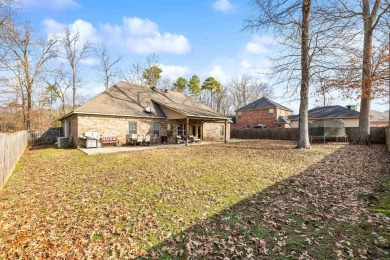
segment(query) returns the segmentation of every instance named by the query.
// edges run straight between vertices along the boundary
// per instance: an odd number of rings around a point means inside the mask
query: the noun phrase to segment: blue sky
[[[232,77],[236,77],[242,74],[248,74],[266,83],[269,79],[264,75],[257,72],[265,72],[272,65],[268,57],[274,55],[274,43],[270,35],[255,35],[247,31],[242,31],[243,20],[251,11],[247,1],[237,0],[144,0],[140,1],[132,0],[117,0],[113,1],[91,0],[23,0],[26,17],[37,30],[45,37],[62,33],[66,26],[79,31],[83,39],[94,43],[101,42],[107,45],[113,57],[119,55],[124,56],[119,67],[124,68],[136,60],[143,60],[148,54],[155,53],[159,56],[160,65],[163,70],[163,76],[174,80],[180,76],[188,78],[195,73],[203,79],[209,76],[213,76],[223,83],[227,83]],[[91,97],[104,90],[103,85],[96,80],[97,74],[96,66],[97,60],[92,54],[82,66],[84,84],[83,91],[87,95]],[[290,101],[290,97],[284,97],[283,85],[274,88],[274,99],[298,112],[299,101]],[[352,103],[349,101],[341,101],[337,103]],[[379,106],[374,103],[375,108],[381,110]],[[315,106],[312,101],[310,107]]]

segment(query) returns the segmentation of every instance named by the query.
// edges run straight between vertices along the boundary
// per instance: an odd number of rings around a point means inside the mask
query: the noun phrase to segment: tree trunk
[[[72,90],[73,94],[72,101],[72,109],[75,110],[76,108],[76,72],[75,67],[72,63]]]
[[[373,27],[373,18],[370,13],[370,10],[368,0],[364,0],[363,3],[364,34],[363,51],[363,62],[361,92],[361,97],[359,121],[359,138],[353,142],[359,144],[365,145],[369,144],[370,126],[370,107],[371,101],[372,79],[372,61]]]
[[[24,129],[27,129],[27,124],[26,107],[26,102],[25,93],[23,88],[21,84],[20,87],[20,88],[22,100],[22,105],[23,121]]]
[[[28,84],[27,95],[27,102],[26,119],[26,129],[29,130],[30,130],[31,126],[31,120],[30,113],[32,109],[32,92],[31,87],[29,83],[26,84]]]
[[[310,16],[311,0],[304,0],[302,8],[302,17],[301,50],[301,81],[300,98],[299,121],[299,139],[297,148],[310,148],[309,136],[308,125],[308,97],[309,93],[310,73],[309,45],[309,26]]]

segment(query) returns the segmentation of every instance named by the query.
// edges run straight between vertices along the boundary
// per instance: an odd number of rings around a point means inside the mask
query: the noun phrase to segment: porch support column
[[[188,146],[189,129],[189,119],[187,116],[186,121],[186,133],[185,142],[185,146]]]
[[[202,120],[201,129],[201,139],[203,142],[204,138],[204,134],[203,136],[204,132],[203,130],[204,126],[204,122]]]
[[[225,120],[224,127],[224,142],[226,145],[227,141],[227,120]]]

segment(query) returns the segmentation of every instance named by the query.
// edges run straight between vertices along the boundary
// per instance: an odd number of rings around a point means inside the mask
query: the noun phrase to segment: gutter
[[[166,119],[166,117],[159,117],[155,116],[155,117],[148,116],[132,115],[114,114],[101,113],[83,112],[75,112],[73,111],[65,115],[58,119],[61,121],[75,114],[80,115],[91,115],[106,116],[123,117],[144,118],[151,118]]]

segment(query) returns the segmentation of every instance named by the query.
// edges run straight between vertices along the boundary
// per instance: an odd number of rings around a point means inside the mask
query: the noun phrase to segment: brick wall
[[[206,122],[203,125],[203,140],[208,141],[223,141],[225,136],[220,134],[221,125],[225,126],[224,125],[224,122],[220,123]],[[231,139],[230,138],[230,124],[227,124],[227,140]]]
[[[269,108],[265,108],[267,109],[263,109],[249,110],[241,111],[241,117],[238,116],[238,111],[236,114],[236,124],[234,124],[233,128],[238,129],[246,129],[248,124],[251,127],[258,125],[264,125],[268,127],[266,128],[275,128],[277,127],[276,123],[279,116],[287,116],[292,114],[292,112],[286,110],[280,109],[274,109],[274,111],[273,115],[269,115]]]
[[[165,136],[168,135],[168,143],[175,143],[178,132],[178,124],[186,124],[186,119],[180,120],[155,119],[139,118],[121,117],[109,116],[84,115],[73,115],[65,119],[71,122],[71,134],[70,139],[73,140],[73,145],[76,147],[84,147],[85,141],[77,138],[87,131],[98,131],[101,136],[116,136],[118,139],[121,145],[126,143],[129,130],[129,122],[137,122],[137,134],[148,134],[153,136],[153,122],[160,122],[160,135],[156,140],[161,143],[161,136]],[[202,123],[198,120],[190,120],[190,135],[191,133],[191,124],[199,124],[203,125],[203,140],[209,141],[216,140],[223,140],[223,136],[220,135],[220,125],[224,125],[224,123],[210,123],[206,122]],[[228,123],[227,132],[228,139],[230,135],[230,127]],[[167,130],[168,124],[170,125],[170,131]]]
[[[238,116],[238,112],[237,114],[235,128],[242,129],[246,129],[248,124],[250,128],[252,127],[260,124],[265,125],[270,128],[275,127],[276,117],[276,113],[274,112],[273,116],[270,116],[269,113],[268,109],[260,109],[258,110],[251,110],[241,111],[241,117]]]

